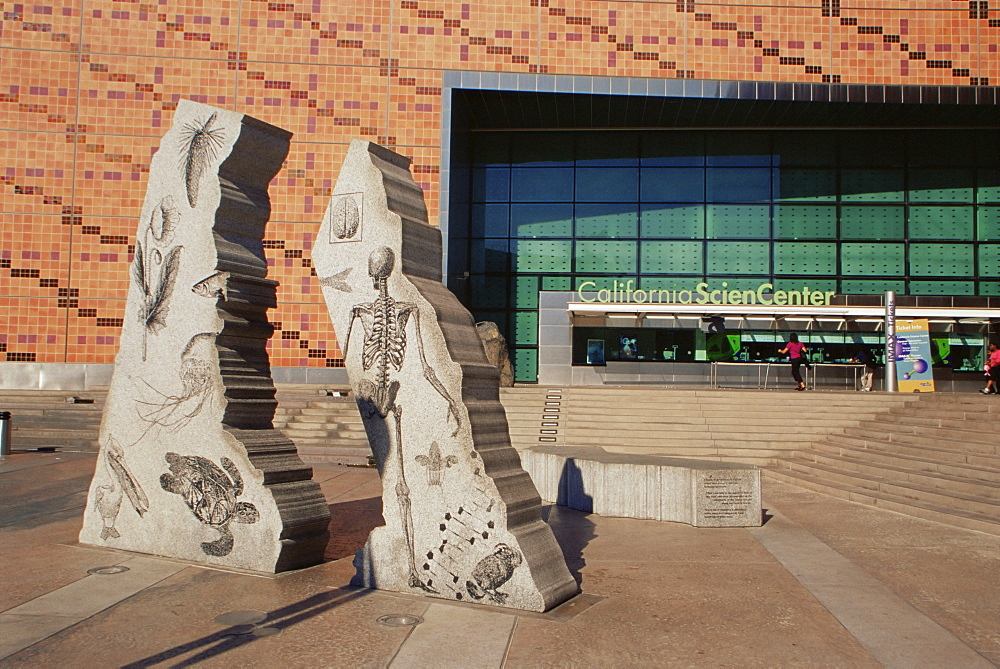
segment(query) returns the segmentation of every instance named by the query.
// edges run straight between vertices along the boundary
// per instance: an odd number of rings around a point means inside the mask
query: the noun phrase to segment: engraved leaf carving
[[[158,333],[166,324],[166,317],[169,310],[168,302],[173,290],[179,267],[179,260],[182,246],[176,246],[170,250],[164,259],[159,278],[154,287],[146,286],[146,292],[147,296],[143,316],[144,325],[149,332]]]

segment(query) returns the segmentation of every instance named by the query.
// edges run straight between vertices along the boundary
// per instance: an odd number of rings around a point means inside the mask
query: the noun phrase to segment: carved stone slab
[[[595,447],[553,446],[534,446],[521,452],[522,461],[544,499],[570,508],[612,517],[624,517],[686,523],[698,527],[754,527],[762,524],[759,468],[748,464],[646,455],[611,453]]]
[[[287,154],[290,133],[240,114],[182,100],[151,164],[149,185],[139,219],[121,342],[100,429],[100,450],[80,538],[85,543],[271,573],[320,562],[328,537],[329,510],[310,469],[299,460],[294,444],[271,425],[276,404],[265,345],[273,331],[265,311],[275,305],[276,282],[269,280],[261,242],[270,211],[267,187]]]
[[[358,584],[374,588],[537,611],[547,610],[575,594],[578,590],[551,531],[540,517],[540,497],[510,443],[505,413],[499,401],[498,370],[487,361],[472,316],[441,283],[441,235],[428,224],[422,192],[409,174],[409,160],[377,145],[355,139],[350,148],[311,254],[382,479],[384,526],[375,529],[356,558]]]

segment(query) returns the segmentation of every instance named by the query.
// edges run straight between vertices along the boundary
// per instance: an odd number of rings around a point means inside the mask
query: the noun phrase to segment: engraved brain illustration
[[[348,197],[340,200],[334,207],[332,214],[332,226],[333,232],[337,239],[351,239],[357,232],[360,220],[360,214],[357,204],[354,199]]]

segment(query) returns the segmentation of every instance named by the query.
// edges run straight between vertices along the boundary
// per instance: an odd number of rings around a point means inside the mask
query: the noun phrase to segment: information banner
[[[932,352],[927,319],[916,319],[914,320],[896,320],[896,329],[895,358],[898,387],[899,392],[933,392],[935,389],[933,375]]]

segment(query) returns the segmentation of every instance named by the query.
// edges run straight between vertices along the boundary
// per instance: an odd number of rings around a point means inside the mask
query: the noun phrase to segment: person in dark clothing
[[[862,386],[860,390],[864,392],[872,392],[874,375],[877,365],[874,355],[869,350],[862,348],[857,353],[852,360],[852,362],[864,364],[864,371],[861,378]]]
[[[797,390],[802,391],[806,389],[806,385],[801,376],[800,372],[800,368],[804,363],[808,368],[808,361],[806,357],[807,349],[798,339],[797,333],[791,333],[789,336],[789,341],[784,348],[780,349],[779,353],[788,355],[792,366],[792,374],[793,378],[798,384]]]

